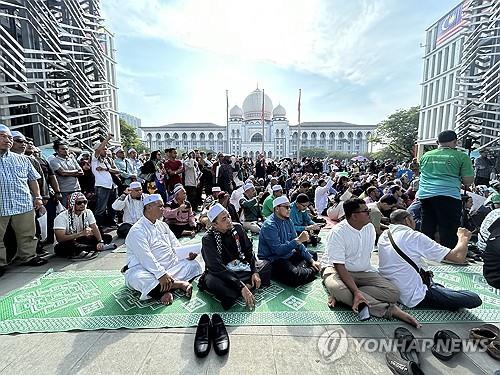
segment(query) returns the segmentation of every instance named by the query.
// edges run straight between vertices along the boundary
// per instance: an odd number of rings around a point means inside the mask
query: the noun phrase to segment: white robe
[[[125,241],[127,250],[128,265],[128,269],[125,275],[125,283],[131,288],[141,292],[141,300],[150,299],[148,293],[156,287],[159,283],[158,279],[167,273],[176,280],[188,281],[201,274],[202,270],[201,266],[197,260],[179,259],[174,248],[181,247],[181,245],[166,223],[158,219],[154,224],[143,216],[133,225]]]

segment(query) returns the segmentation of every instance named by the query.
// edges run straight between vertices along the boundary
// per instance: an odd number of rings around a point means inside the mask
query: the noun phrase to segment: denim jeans
[[[95,187],[96,199],[97,199],[96,203],[95,214],[96,222],[99,227],[112,224],[114,217],[114,212],[111,207],[116,195],[114,189],[110,189],[98,186]]]
[[[452,311],[455,311],[461,308],[474,308],[480,306],[482,302],[479,296],[475,293],[466,290],[458,291],[452,290],[436,284],[434,284],[427,290],[425,298],[415,307],[424,307],[438,309],[444,309]]]

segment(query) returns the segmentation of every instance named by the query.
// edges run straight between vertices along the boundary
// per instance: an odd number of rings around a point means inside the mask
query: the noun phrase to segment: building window
[[[251,139],[251,142],[256,142],[254,143],[261,142],[263,141],[263,138],[261,134],[259,133],[257,133],[253,135]]]

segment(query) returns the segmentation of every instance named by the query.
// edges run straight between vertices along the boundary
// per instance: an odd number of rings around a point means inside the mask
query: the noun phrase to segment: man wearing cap
[[[252,184],[253,175],[251,178],[247,179],[242,186],[239,187],[230,194],[230,200],[229,202],[234,206],[238,213],[240,210],[240,200],[242,197],[244,192],[244,188],[245,184],[250,183]]]
[[[454,248],[457,242],[457,230],[460,224],[462,208],[460,189],[462,184],[467,187],[473,182],[474,173],[471,161],[466,154],[456,149],[457,145],[457,136],[454,131],[446,130],[438,135],[439,148],[425,153],[420,160],[421,173],[417,195],[422,203],[422,232],[432,239],[438,230],[440,244],[448,248]]]
[[[49,164],[56,176],[59,186],[61,195],[60,196],[60,201],[66,208],[69,196],[74,192],[82,190],[81,189],[78,179],[79,176],[83,176],[84,172],[77,161],[69,155],[69,148],[67,144],[57,139],[53,144],[53,148],[56,153],[54,157],[49,160]]]
[[[165,209],[163,214],[170,229],[178,239],[182,236],[189,236],[194,237],[196,233],[196,220],[190,203],[186,199],[186,192],[184,188],[180,183],[173,188],[174,198],[169,202],[165,204]]]
[[[244,230],[249,230],[253,233],[258,234],[261,228],[261,223],[259,222],[262,218],[262,215],[260,206],[259,201],[262,197],[264,193],[262,191],[257,197],[255,186],[251,183],[246,183],[243,187],[244,194],[240,199],[239,203],[243,213],[243,218],[242,223]]]
[[[126,159],[130,162],[131,169],[130,173],[136,176],[136,180],[140,182],[141,183],[145,182],[144,181],[138,177],[140,173],[140,168],[141,168],[143,164],[139,158],[138,159],[138,154],[136,150],[134,148],[130,148],[127,153],[128,158]]]
[[[303,231],[299,236],[297,236],[293,223],[290,219],[290,202],[286,196],[277,197],[273,202],[274,213],[269,216],[264,223],[259,234],[258,257],[261,260],[265,260],[271,262],[272,266],[272,277],[277,280],[287,285],[295,287],[301,285],[311,282],[316,276],[320,269],[320,264],[317,260],[317,254],[306,249],[304,245],[309,239],[309,235],[307,231]]]
[[[328,198],[330,189],[333,185],[333,180],[329,177],[326,180],[321,178],[318,182],[318,185],[315,190],[315,208],[318,215],[327,215],[326,211],[328,207]]]
[[[208,210],[213,204],[217,199],[218,197],[219,192],[221,192],[221,188],[217,186],[213,186],[211,192],[212,194],[207,196],[204,201],[203,204],[203,208],[204,210]]]
[[[488,154],[487,150],[483,148],[479,152],[480,156],[474,160],[475,178],[474,183],[476,186],[481,185],[488,185],[489,183],[491,174],[494,169],[493,162],[488,158]]]
[[[190,281],[202,272],[200,264],[195,260],[196,254],[191,254],[185,259],[179,259],[174,249],[182,246],[166,223],[162,222],[163,210],[163,200],[159,194],[153,194],[144,198],[144,214],[131,228],[125,242],[127,249],[127,265],[124,269],[126,284],[131,288],[141,293],[140,300],[152,298],[164,304],[170,304],[173,299],[172,290],[181,289],[189,296],[191,296],[192,288]]]
[[[205,262],[205,271],[199,282],[200,289],[212,293],[221,303],[225,310],[229,309],[241,295],[249,308],[253,308],[255,304],[255,298],[252,292],[262,286],[270,286],[270,266],[262,261],[257,261],[252,249],[252,244],[245,231],[239,223],[233,223],[227,210],[220,203],[215,203],[208,212],[208,218],[211,223],[211,227],[203,237],[202,242],[202,255]]]
[[[130,185],[115,201],[112,206],[113,210],[118,211],[123,211],[123,223],[117,228],[117,236],[125,239],[130,229],[139,219],[143,214],[143,200],[146,195],[142,193],[142,186],[140,182],[134,180]]]
[[[15,233],[17,241],[17,253],[24,265],[33,266],[39,266],[48,262],[36,256],[35,221],[35,211],[43,207],[43,201],[41,197],[37,180],[41,177],[36,171],[32,164],[26,156],[13,153],[10,150],[13,145],[13,139],[10,130],[7,126],[0,124],[0,239],[4,238],[7,227],[10,223]],[[0,240],[0,276],[4,275],[7,262],[6,250],[3,240]]]
[[[273,212],[273,200],[283,195],[283,190],[282,186],[278,184],[275,184],[271,187],[272,191],[272,195],[269,195],[264,201],[262,207],[262,216],[265,218],[269,217]]]
[[[137,175],[134,171],[133,167],[129,160],[125,158],[125,153],[122,147],[118,147],[115,151],[116,157],[114,161],[116,167],[119,171],[122,182],[123,190],[129,186],[130,186],[131,182],[136,180]],[[122,190],[117,193],[122,194]]]

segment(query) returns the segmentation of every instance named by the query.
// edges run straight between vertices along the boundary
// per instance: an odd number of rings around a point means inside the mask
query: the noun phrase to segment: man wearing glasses
[[[336,300],[352,307],[353,312],[358,313],[358,305],[363,304],[368,305],[370,314],[376,317],[395,318],[406,322],[418,328],[420,325],[415,318],[400,309],[396,304],[400,295],[399,291],[392,283],[380,276],[376,270],[371,264],[371,256],[375,243],[376,234],[374,226],[370,223],[369,210],[363,199],[355,198],[346,201],[343,206],[346,218],[332,228],[327,240],[327,247],[322,259],[322,274],[323,282],[329,293],[328,306],[334,308]]]
[[[41,177],[26,156],[16,154],[10,151],[13,144],[13,138],[9,128],[1,123],[0,126],[0,239],[4,239],[5,231],[10,222],[18,240],[17,253],[24,265],[33,266],[39,266],[48,262],[36,255],[35,222],[35,210],[40,209],[43,205],[37,180]],[[4,243],[0,240],[0,277],[4,274],[7,263],[6,250]]]
[[[286,196],[277,197],[273,202],[274,213],[269,216],[262,226],[259,236],[258,256],[260,260],[266,260],[272,263],[272,278],[294,287],[311,282],[316,276],[320,269],[320,264],[317,260],[317,253],[307,250],[304,245],[309,239],[308,231],[304,231],[297,237],[294,225],[290,218],[290,202]]]
[[[87,200],[84,194],[80,192],[75,192],[69,198],[68,209],[61,212],[56,218],[54,222],[54,229],[56,238],[58,242],[54,248],[54,252],[59,256],[66,257],[73,260],[89,260],[96,257],[98,251],[107,250],[115,248],[114,244],[111,244],[112,236],[108,234],[101,234],[96,224],[96,220],[91,210],[87,209]]]

